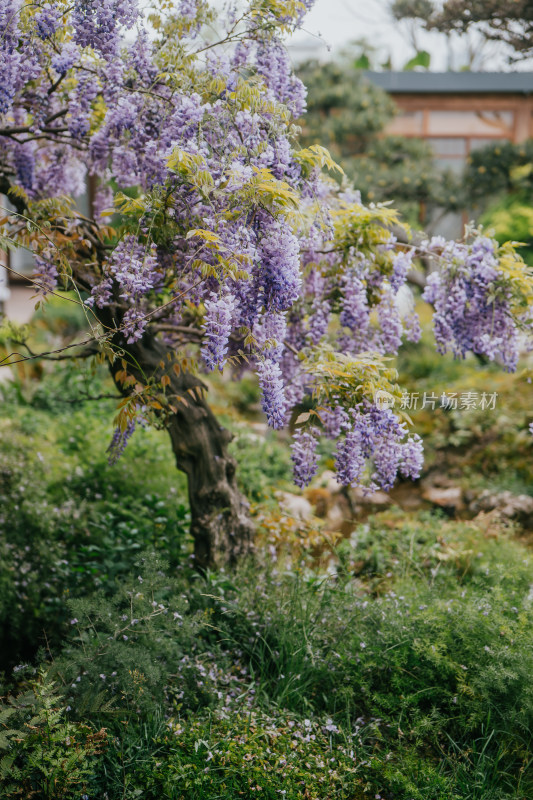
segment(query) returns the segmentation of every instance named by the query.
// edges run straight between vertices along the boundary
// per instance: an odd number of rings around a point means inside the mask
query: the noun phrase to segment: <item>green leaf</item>
[[[409,71],[413,70],[417,67],[422,67],[429,70],[431,59],[430,53],[424,50],[418,52],[417,52],[415,56],[406,63],[403,68],[404,71]]]
[[[367,55],[363,52],[353,63],[353,65],[356,70],[370,70],[370,61]]]

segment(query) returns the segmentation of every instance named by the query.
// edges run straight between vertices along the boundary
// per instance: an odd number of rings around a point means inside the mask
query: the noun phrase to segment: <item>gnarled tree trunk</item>
[[[160,364],[168,365],[167,348],[155,338],[147,335],[134,344],[126,344],[122,341],[115,342],[127,353],[128,371],[143,384],[148,376],[158,379],[165,373],[171,381],[166,390],[169,397],[175,395],[185,400],[171,403],[178,411],[167,416],[167,426],[176,460],[177,467],[187,475],[191,517],[191,533],[194,539],[194,549],[197,567],[203,568],[233,564],[243,555],[251,551],[254,527],[249,514],[249,504],[237,486],[235,460],[228,454],[228,445],[233,436],[220,425],[203,397],[203,383],[191,373],[182,372],[178,375]],[[123,394],[128,394],[117,375],[122,369],[121,359],[117,359],[110,368],[117,386]]]

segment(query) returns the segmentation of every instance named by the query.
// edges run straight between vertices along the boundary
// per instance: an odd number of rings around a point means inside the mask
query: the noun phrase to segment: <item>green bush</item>
[[[15,696],[9,696],[0,703],[0,785],[3,798],[37,798],[44,800],[76,800],[82,795],[92,775],[96,757],[100,755],[107,742],[107,735],[104,729],[97,731],[85,724],[72,722],[67,719],[62,697],[56,686],[48,677],[45,670],[41,670],[25,692]]]
[[[291,485],[292,481],[292,466],[287,442],[281,442],[271,434],[266,438],[252,432],[238,431],[230,447],[230,451],[237,461],[239,465],[238,477],[241,488],[253,501],[263,500],[272,494],[273,487],[281,488],[284,484]]]
[[[191,612],[187,598],[180,591],[182,586],[168,574],[168,567],[154,553],[140,560],[133,575],[117,581],[114,594],[108,597],[101,591],[89,596],[68,601],[71,633],[60,655],[53,663],[53,674],[63,681],[69,706],[77,716],[95,712],[101,707],[117,707],[125,716],[153,712],[165,704],[196,709],[211,704],[213,682],[201,660],[202,651],[196,642],[209,617],[204,612]]]
[[[43,410],[33,394],[13,402],[13,388],[8,385],[1,388],[6,395],[5,414],[1,422],[0,455],[0,620],[3,646],[0,656],[0,668],[31,659],[40,645],[59,643],[69,618],[65,600],[72,596],[83,596],[99,588],[111,594],[119,577],[129,573],[142,553],[153,549],[163,552],[174,568],[187,560],[191,547],[188,534],[189,513],[186,506],[184,481],[175,468],[167,441],[160,432],[139,430],[117,466],[109,466],[105,452],[112,434],[112,411],[103,408],[100,415],[89,415],[87,404],[76,407],[67,403],[59,417],[51,400],[51,410]],[[52,387],[45,379],[40,396]]]
[[[504,538],[486,540],[477,526],[443,522],[425,515],[416,526],[404,525],[395,530],[374,525],[357,531],[352,544],[344,544],[340,555],[344,570],[335,581],[292,574],[241,577],[235,595],[212,599],[213,623],[226,641],[243,653],[263,698],[299,714],[328,714],[338,723],[352,727],[358,718],[383,720],[383,747],[392,754],[382,778],[394,772],[405,776],[398,764],[399,749],[438,754],[444,759],[439,769],[446,778],[465,771],[472,780],[475,770],[466,757],[474,741],[484,760],[499,760],[498,791],[512,792],[516,776],[524,773],[533,780],[528,762],[533,728],[533,692],[529,677],[533,668],[533,609],[528,595],[531,563],[524,550]],[[390,791],[400,792],[398,775],[389,784]],[[351,577],[355,567],[360,577]]]

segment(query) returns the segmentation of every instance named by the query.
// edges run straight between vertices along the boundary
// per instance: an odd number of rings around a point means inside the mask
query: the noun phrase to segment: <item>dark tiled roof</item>
[[[368,80],[384,89],[391,94],[402,93],[447,93],[454,94],[469,93],[473,94],[488,93],[513,93],[528,94],[533,92],[533,72],[446,72],[442,73],[432,72],[416,72],[412,71],[400,72],[391,71],[385,72],[378,72],[366,71],[365,75]]]

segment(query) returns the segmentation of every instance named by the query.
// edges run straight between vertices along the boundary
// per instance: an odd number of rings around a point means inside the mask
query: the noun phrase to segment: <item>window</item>
[[[435,154],[439,156],[457,158],[465,158],[467,154],[467,140],[463,138],[431,138],[429,141]]]
[[[439,136],[460,136],[497,137],[501,139],[502,135],[508,138],[512,133],[514,115],[512,111],[431,111],[428,115],[428,135]]]
[[[423,131],[423,111],[417,111],[409,112],[403,111],[387,125],[387,133],[392,135],[407,136],[421,136]]]

